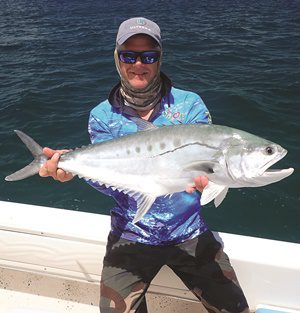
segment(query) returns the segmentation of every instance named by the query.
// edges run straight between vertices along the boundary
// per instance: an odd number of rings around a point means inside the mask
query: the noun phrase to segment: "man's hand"
[[[72,173],[68,173],[63,170],[58,168],[58,164],[60,156],[65,153],[69,151],[67,150],[54,150],[47,147],[43,149],[43,153],[48,157],[51,158],[40,168],[39,175],[42,177],[50,177],[48,176],[54,177],[52,178],[61,182],[65,182],[70,181],[73,177]]]
[[[186,192],[191,193],[195,191],[196,190],[200,191],[202,193],[204,188],[205,188],[208,183],[208,178],[205,176],[198,176],[194,178],[194,184],[190,185],[186,188]]]

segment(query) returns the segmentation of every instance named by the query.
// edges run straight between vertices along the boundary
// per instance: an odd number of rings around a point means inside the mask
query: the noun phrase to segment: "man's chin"
[[[138,89],[143,89],[147,87],[149,83],[149,82],[144,79],[136,79],[129,81],[130,84],[133,88]]]

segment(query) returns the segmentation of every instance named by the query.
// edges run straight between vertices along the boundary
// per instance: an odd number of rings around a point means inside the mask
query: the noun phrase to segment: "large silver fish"
[[[137,202],[138,209],[133,222],[138,222],[150,208],[157,197],[183,191],[193,182],[193,178],[203,174],[210,179],[201,196],[201,204],[204,205],[213,200],[216,206],[220,205],[226,195],[229,188],[254,187],[263,186],[279,181],[293,173],[293,168],[285,169],[268,169],[275,163],[284,157],[288,151],[274,143],[246,132],[225,126],[196,124],[155,127],[151,123],[135,118],[134,121],[142,131],[116,139],[80,148],[66,153],[61,156],[58,164],[59,168],[78,176],[98,182],[119,190],[133,197]],[[38,173],[40,167],[46,162],[47,158],[42,152],[42,148],[31,138],[20,131],[15,131],[35,157],[34,161],[24,168],[6,177],[6,181],[13,181],[22,179]]]

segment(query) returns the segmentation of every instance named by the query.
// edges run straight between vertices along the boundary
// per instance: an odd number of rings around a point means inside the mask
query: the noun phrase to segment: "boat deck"
[[[0,313],[63,313],[67,312],[80,313],[99,313],[98,303],[99,303],[99,282],[88,282],[42,275],[10,269],[0,269],[0,285],[1,289],[0,296]],[[156,292],[154,287],[154,290],[148,292],[146,297],[148,306],[149,313],[156,313],[160,312],[171,313],[197,312],[207,313],[202,304],[195,300],[190,299],[189,295],[186,299]]]
[[[105,252],[106,239],[110,228],[110,217],[101,215],[5,202],[0,202],[0,313],[64,313],[68,312],[77,313],[88,313],[99,312],[98,306],[99,300],[99,286],[102,260]],[[222,233],[214,233],[224,245],[224,250],[229,254],[252,311],[259,305],[271,305],[282,308],[284,312],[300,312],[300,245],[298,244]],[[147,294],[147,300],[149,312],[175,313],[180,312],[206,312],[204,308],[186,288],[180,280],[168,267],[164,267],[153,281]]]

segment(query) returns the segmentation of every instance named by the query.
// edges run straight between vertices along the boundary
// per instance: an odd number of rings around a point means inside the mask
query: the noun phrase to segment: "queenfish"
[[[197,176],[207,175],[209,182],[202,192],[200,203],[204,205],[214,200],[215,206],[220,206],[230,188],[258,187],[277,182],[293,174],[294,168],[280,169],[269,168],[287,154],[287,150],[277,144],[250,133],[226,126],[209,124],[183,124],[158,127],[149,122],[136,118],[132,118],[138,128],[138,132],[100,143],[93,144],[64,153],[59,160],[58,167],[82,178],[96,182],[129,195],[134,198],[137,204],[137,211],[132,223],[137,223],[149,210],[157,197],[170,196],[174,193],[185,191],[187,186],[193,183],[193,179]],[[5,178],[8,181],[20,180],[38,173],[40,168],[49,159],[42,153],[42,147],[26,134],[16,129],[15,132],[25,144],[34,156],[34,160],[27,166]]]

